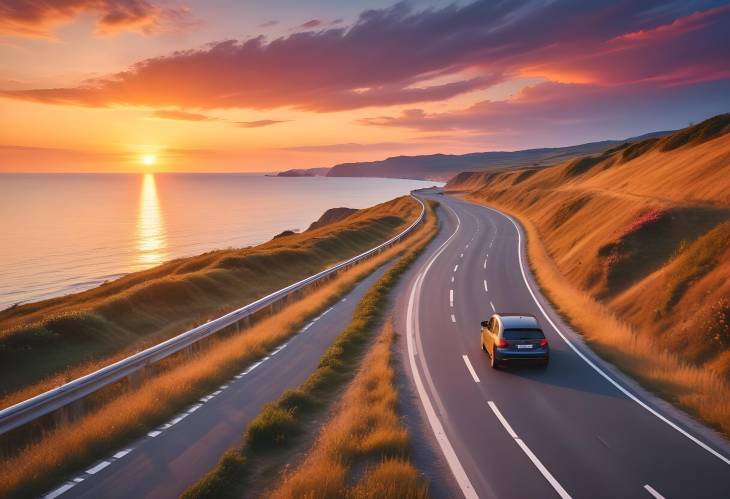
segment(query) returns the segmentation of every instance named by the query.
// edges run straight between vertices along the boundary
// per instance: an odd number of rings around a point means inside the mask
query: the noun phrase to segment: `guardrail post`
[[[53,420],[54,427],[59,427],[69,423],[83,416],[85,411],[85,399],[81,398],[62,407],[53,413],[54,422]]]
[[[142,383],[146,377],[148,373],[149,368],[147,366],[143,366],[143,367],[132,373],[126,378],[129,380],[129,386],[131,390],[135,390],[141,387]]]

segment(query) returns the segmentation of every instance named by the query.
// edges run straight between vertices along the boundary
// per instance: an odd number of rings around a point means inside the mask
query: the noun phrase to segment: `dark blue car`
[[[543,366],[548,366],[550,353],[548,342],[535,317],[529,314],[507,313],[499,313],[493,315],[489,320],[481,322],[481,347],[489,354],[491,367],[495,368],[518,361],[525,361],[537,363]]]

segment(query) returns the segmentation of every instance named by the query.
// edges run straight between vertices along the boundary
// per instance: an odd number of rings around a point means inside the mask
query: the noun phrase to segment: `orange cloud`
[[[177,110],[154,110],[150,115],[150,117],[162,119],[188,121],[216,121],[219,119],[201,114]]]
[[[96,30],[97,34],[111,34],[127,30],[138,31],[148,34],[173,29],[179,29],[193,25],[189,10],[185,8],[160,7],[145,0],[56,0],[52,1],[30,0],[20,2],[12,0],[0,0],[0,35],[40,38],[53,38],[53,27],[61,23],[69,21],[85,13],[91,13],[97,16]]]
[[[266,119],[266,120],[249,121],[239,122],[234,122],[238,127],[245,128],[259,128],[287,122],[287,120],[271,120]]]

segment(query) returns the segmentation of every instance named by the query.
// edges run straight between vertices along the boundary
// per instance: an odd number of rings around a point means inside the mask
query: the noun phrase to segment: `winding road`
[[[500,212],[455,198],[430,192],[419,195],[440,201],[441,230],[406,276],[394,305],[404,332],[404,369],[417,396],[420,413],[437,452],[444,456],[449,471],[465,497],[532,498],[554,497],[597,498],[730,498],[730,448],[724,439],[648,393],[592,353],[551,308],[532,279],[524,254],[524,238],[517,224]],[[237,444],[244,428],[266,402],[276,399],[285,389],[299,385],[316,366],[322,353],[349,321],[357,301],[384,271],[382,267],[284,346],[136,443],[93,465],[51,492],[49,497],[176,497],[216,464],[223,451]],[[496,311],[531,313],[537,317],[550,343],[552,359],[548,369],[514,367],[506,370],[492,370],[479,342],[479,323]],[[432,487],[435,494],[449,496],[448,487]],[[430,481],[449,482],[448,477],[434,473]]]
[[[449,196],[429,195],[442,204],[442,231],[408,285],[405,316],[408,366],[428,422],[462,493],[467,497],[532,498],[553,497],[730,498],[730,466],[726,442],[642,390],[595,356],[551,309],[532,278],[524,255],[524,238],[517,224],[500,212]],[[479,323],[496,311],[530,313],[537,317],[551,345],[551,365],[546,369],[527,367],[492,370],[479,342]]]

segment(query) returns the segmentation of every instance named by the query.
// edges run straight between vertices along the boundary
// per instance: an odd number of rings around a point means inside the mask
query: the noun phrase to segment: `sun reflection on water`
[[[146,173],[143,178],[136,229],[136,246],[137,250],[136,263],[139,268],[148,268],[161,263],[168,259],[166,232],[158,198],[154,173]]]

